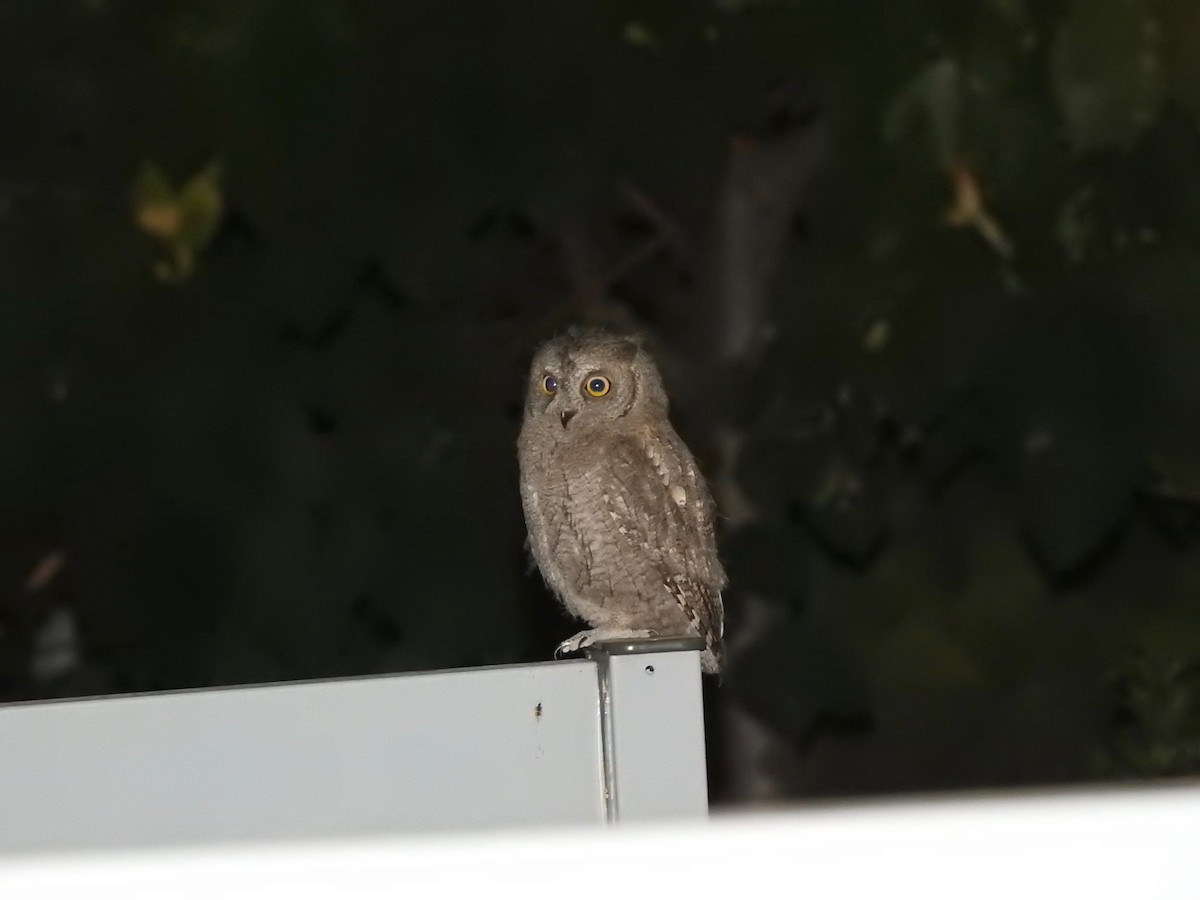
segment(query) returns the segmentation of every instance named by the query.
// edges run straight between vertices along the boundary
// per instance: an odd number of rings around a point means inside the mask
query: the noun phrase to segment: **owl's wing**
[[[602,485],[600,498],[605,522],[618,546],[625,546],[633,558],[650,560],[661,588],[680,606],[715,656],[719,657],[723,623],[721,591],[727,581],[717,556],[714,523],[715,510],[711,496],[687,448],[670,428],[635,436],[617,436],[605,444],[605,451],[596,463],[601,469],[590,483]]]

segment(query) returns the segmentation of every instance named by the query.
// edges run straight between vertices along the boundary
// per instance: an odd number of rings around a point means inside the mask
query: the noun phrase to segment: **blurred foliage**
[[[1200,767],[1200,667],[1195,660],[1155,659],[1140,655],[1115,680],[1115,687],[1120,699],[1121,727],[1111,749],[1098,755],[1097,769],[1100,775],[1127,775],[1165,776],[1194,774]]]
[[[23,0],[0,5],[0,97],[10,138],[0,153],[0,362],[4,549],[0,557],[0,685],[11,698],[543,659],[569,627],[526,567],[513,452],[524,364],[534,342],[573,318],[635,324],[652,334],[676,400],[676,420],[709,469],[726,510],[733,661],[718,702],[741,704],[786,741],[802,764],[776,774],[780,792],[828,794],[1196,772],[1200,595],[1200,13],[1193,0],[911,2],[606,0],[595,4],[465,2]],[[751,313],[763,291],[762,345],[728,360],[703,336]],[[165,258],[147,271],[147,234]]]
[[[134,219],[140,229],[163,246],[169,257],[154,266],[154,275],[164,282],[181,280],[190,276],[195,268],[198,253],[211,241],[220,223],[223,209],[219,166],[214,163],[207,166],[178,189],[172,188],[165,174],[153,163],[145,162],[137,173],[133,188]]]

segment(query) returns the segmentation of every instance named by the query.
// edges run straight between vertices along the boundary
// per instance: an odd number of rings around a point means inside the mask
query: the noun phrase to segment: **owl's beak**
[[[576,414],[578,410],[562,410],[560,413],[560,420],[564,429],[567,427],[570,421]]]

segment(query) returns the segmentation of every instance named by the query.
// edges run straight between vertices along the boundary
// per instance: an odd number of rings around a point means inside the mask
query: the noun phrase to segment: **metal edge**
[[[616,777],[615,738],[610,677],[609,654],[603,653],[592,654],[589,647],[588,657],[596,664],[599,697],[601,760],[604,810],[606,822],[611,825],[618,820],[618,802]]]
[[[704,641],[701,637],[681,635],[649,638],[625,639],[616,639],[598,642],[587,647],[586,651],[589,658],[599,660],[607,656],[633,655],[655,653],[694,651],[703,651],[705,647]]]

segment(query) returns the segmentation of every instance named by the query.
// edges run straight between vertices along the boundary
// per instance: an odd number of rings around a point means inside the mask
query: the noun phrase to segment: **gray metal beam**
[[[706,814],[698,652],[659,645],[656,652],[633,657],[620,650],[587,660],[364,678],[0,705],[0,852],[259,840],[323,838],[456,828],[551,825]]]

